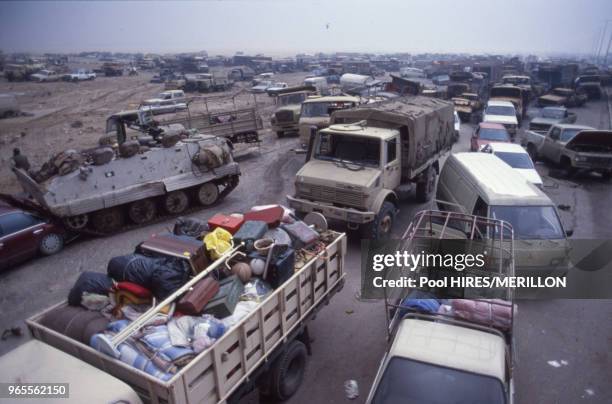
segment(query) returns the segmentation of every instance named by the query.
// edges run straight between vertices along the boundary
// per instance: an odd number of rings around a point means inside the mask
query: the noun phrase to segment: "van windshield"
[[[486,109],[486,115],[490,115],[515,116],[515,110],[514,108],[510,106],[506,106],[492,105],[493,106],[488,106]]]
[[[434,404],[459,403],[481,403],[500,404],[506,402],[502,382],[492,377],[458,370],[398,357],[392,357],[378,385],[371,404],[416,404],[427,403]]]
[[[521,239],[525,240],[536,239],[561,239],[565,238],[559,218],[556,212],[552,206],[491,206],[490,213],[491,218],[507,221],[513,226],[515,239]]]
[[[379,167],[380,163],[380,139],[360,136],[320,133],[317,139],[317,143],[314,149],[315,151],[314,158],[321,160],[335,161],[343,163],[352,163],[360,166]]]

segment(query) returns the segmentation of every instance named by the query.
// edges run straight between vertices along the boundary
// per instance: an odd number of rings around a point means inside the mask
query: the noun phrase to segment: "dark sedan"
[[[40,216],[0,202],[0,270],[6,269],[35,256],[39,254],[46,255],[51,255],[61,251],[66,240],[66,231],[62,226]]]

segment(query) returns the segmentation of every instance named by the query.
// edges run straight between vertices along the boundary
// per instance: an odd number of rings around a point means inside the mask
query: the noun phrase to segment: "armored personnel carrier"
[[[230,145],[226,139],[210,135],[192,134],[181,138],[175,131],[169,131],[170,136],[162,136],[144,146],[137,141],[120,140],[118,147],[113,148],[105,146],[82,152],[64,152],[45,165],[45,175],[16,169],[15,173],[24,190],[39,204],[52,215],[62,219],[66,226],[75,231],[102,235],[116,232],[125,226],[145,224],[167,215],[179,215],[195,205],[206,206],[212,205],[237,187],[240,171],[239,166],[233,159]]]

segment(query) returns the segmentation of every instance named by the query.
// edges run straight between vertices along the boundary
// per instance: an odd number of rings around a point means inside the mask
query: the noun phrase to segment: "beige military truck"
[[[331,115],[335,111],[354,107],[360,104],[360,98],[351,96],[325,96],[323,97],[309,98],[302,103],[299,122],[299,137],[301,145],[305,147],[309,144],[311,137],[320,129],[327,127],[329,124]]]
[[[295,88],[289,92],[279,92],[275,100],[277,108],[270,118],[272,131],[276,133],[279,138],[284,136],[287,133],[299,132],[299,122],[302,103],[310,96],[315,94],[315,89],[311,87],[301,87],[304,89],[296,91]]]
[[[377,238],[389,236],[399,206],[398,187],[416,183],[416,197],[419,202],[427,202],[432,196],[439,167],[438,159],[452,148],[454,132],[453,105],[449,102],[433,98],[415,96],[398,98],[374,104],[333,112],[330,128],[318,131],[310,142],[306,164],[296,173],[295,194],[288,197],[289,203],[298,213],[319,212],[328,218],[346,222],[349,228],[355,230],[360,229],[365,238]]]

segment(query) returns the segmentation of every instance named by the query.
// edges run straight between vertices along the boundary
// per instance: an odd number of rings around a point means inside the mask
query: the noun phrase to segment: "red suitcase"
[[[280,206],[271,207],[255,211],[251,211],[244,214],[245,221],[265,221],[269,228],[276,227],[280,224],[284,214],[284,209]]]
[[[216,214],[208,220],[208,223],[210,230],[220,227],[226,230],[232,234],[238,231],[246,219],[242,217],[235,217],[222,214]]]

